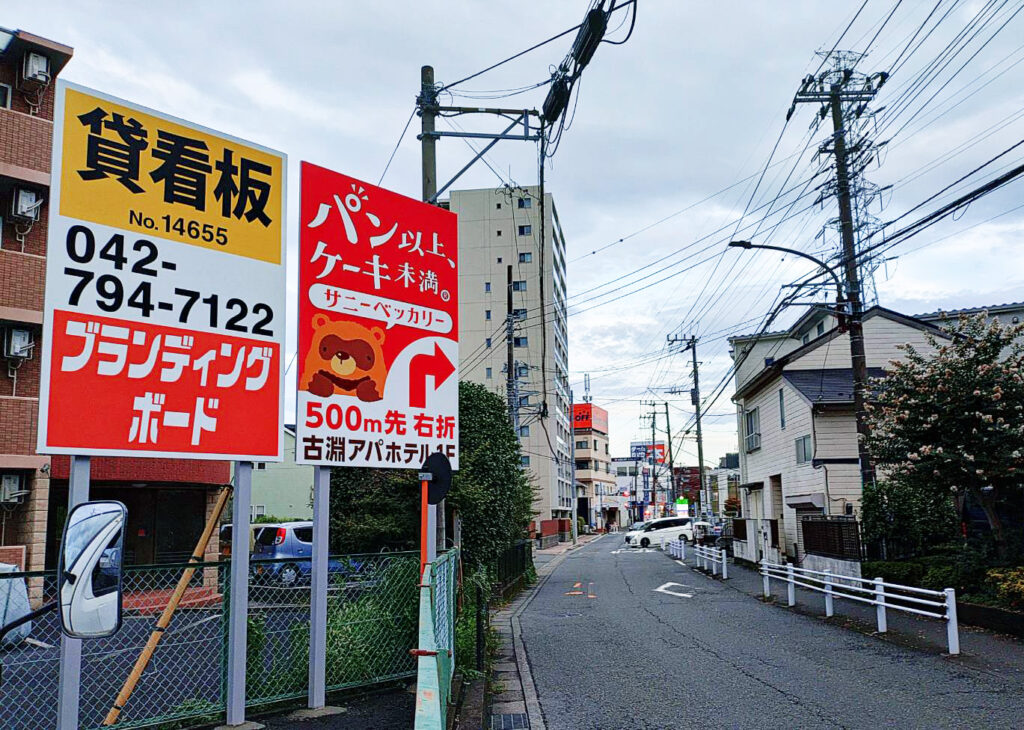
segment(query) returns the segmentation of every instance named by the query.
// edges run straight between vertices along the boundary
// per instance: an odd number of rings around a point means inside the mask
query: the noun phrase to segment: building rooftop
[[[853,402],[853,368],[840,369],[792,370],[783,372],[782,377],[812,403],[840,404]],[[868,368],[868,377],[879,378],[886,376],[883,368]]]
[[[987,311],[988,312],[994,314],[1005,311],[1020,310],[1024,310],[1024,302],[1009,302],[1011,303],[996,304],[992,305],[957,309],[939,310],[932,312],[922,314],[912,315],[916,318],[925,320],[944,319],[955,317],[964,314],[973,314]]]

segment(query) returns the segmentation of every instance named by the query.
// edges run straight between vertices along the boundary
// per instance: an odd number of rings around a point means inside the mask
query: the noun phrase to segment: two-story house
[[[759,335],[730,338],[735,366],[735,394],[740,442],[740,492],[743,520],[735,521],[735,553],[740,559],[780,561],[783,556],[801,563],[805,554],[802,520],[820,515],[859,517],[862,490],[853,404],[853,382],[848,331],[839,329],[835,319],[827,310],[812,308],[787,331]],[[876,306],[866,311],[862,319],[869,377],[881,377],[891,362],[903,356],[899,346],[908,342],[920,350],[929,350],[927,335],[945,336],[935,324]]]

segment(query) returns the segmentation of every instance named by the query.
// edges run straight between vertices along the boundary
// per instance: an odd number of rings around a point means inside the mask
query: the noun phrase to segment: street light
[[[858,453],[862,484],[873,482],[874,472],[867,446],[868,429],[865,416],[865,391],[867,379],[866,358],[860,308],[855,297],[848,321],[845,315],[846,311],[846,302],[841,281],[834,269],[825,263],[810,255],[798,250],[765,244],[754,244],[749,241],[731,241],[728,245],[732,248],[773,250],[796,255],[811,261],[830,274],[836,284],[837,294],[838,320],[840,331],[849,328],[850,348],[854,390],[854,411],[858,437]],[[858,285],[848,272],[848,281],[850,290],[855,296]]]
[[[765,244],[757,244],[744,240],[734,240],[727,245],[732,248],[772,250],[795,255],[811,261],[827,272],[832,278],[836,286],[837,294],[837,316],[840,330],[845,329],[845,323],[846,303],[844,298],[842,282],[835,269],[817,258],[799,250]]]

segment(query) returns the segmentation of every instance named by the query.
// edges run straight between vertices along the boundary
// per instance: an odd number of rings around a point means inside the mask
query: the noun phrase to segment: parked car
[[[624,538],[625,542],[629,542],[630,535],[638,531],[644,527],[647,523],[643,521],[633,522],[627,529]]]
[[[221,559],[228,559],[231,555],[232,525],[229,523],[221,526],[219,530],[219,554]],[[255,543],[255,534],[263,525],[250,525],[249,546],[250,555],[253,552]]]
[[[313,528],[311,520],[254,526],[254,546],[251,556],[250,573],[254,582],[289,587],[309,583],[311,575]],[[349,558],[344,561],[328,559],[328,573],[333,576],[344,575],[362,575],[364,565],[359,561]]]
[[[637,546],[645,548],[651,545],[659,545],[662,539],[669,540],[678,539],[693,542],[693,527],[691,518],[677,517],[665,517],[645,522],[641,528],[629,532],[626,536],[626,542],[631,546]]]

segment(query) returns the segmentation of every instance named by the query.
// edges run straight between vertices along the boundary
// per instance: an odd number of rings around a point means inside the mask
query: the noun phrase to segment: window
[[[526,406],[530,405],[530,396],[522,396],[519,398],[519,402],[520,406]]]
[[[254,469],[257,470],[266,470],[267,466],[267,462],[255,462],[254,465]]]
[[[805,345],[809,343],[810,339],[810,334],[808,333],[802,336],[801,340],[801,344]]]
[[[492,372],[493,372],[491,367],[487,367],[485,370],[485,375],[486,379],[492,379]]]
[[[825,324],[823,320],[817,324],[816,332],[817,336],[823,335],[825,330]]]
[[[745,446],[748,453],[759,449],[761,445],[761,436],[759,426],[759,412],[757,407],[745,413]]]
[[[784,430],[786,426],[785,404],[784,397],[784,391],[781,387],[778,392],[779,408],[780,429]]]
[[[532,200],[528,198],[519,198],[517,202],[518,208],[523,209],[528,209],[532,207]]]
[[[491,338],[486,338],[485,342],[485,346],[489,349],[492,345],[492,341]]]
[[[588,445],[587,441],[583,440],[585,441],[577,441],[576,440],[575,445],[577,449],[587,449]]]
[[[518,259],[520,263],[532,263],[532,253],[528,252],[523,253],[519,253]]]
[[[497,203],[496,204],[496,209],[500,210],[502,208],[502,204],[499,202]]]
[[[11,86],[9,85],[0,83],[0,108],[10,109],[11,105]]]
[[[255,504],[251,506],[251,517],[250,522],[255,522],[257,518],[265,515],[266,513],[265,505],[257,505]]]
[[[485,320],[491,321],[492,317],[492,310],[485,310]]]
[[[306,543],[312,543],[313,539],[313,532],[312,527],[297,527],[293,530],[296,538],[300,541]]]
[[[502,237],[502,231],[501,229],[497,229],[496,232],[496,237]],[[500,260],[499,258],[499,262],[500,264]]]
[[[518,234],[524,236],[532,234],[532,225],[519,225],[518,228]]]
[[[528,347],[528,336],[520,336],[518,337],[514,337],[514,347]]]
[[[805,464],[811,462],[813,455],[812,441],[810,435],[806,435],[795,440],[796,452],[796,458],[797,464]]]
[[[530,425],[523,425],[519,427],[519,437],[530,437]]]
[[[524,455],[521,458],[521,466],[526,467],[530,466],[530,456]]]
[[[593,446],[594,450],[598,450],[599,449],[598,442],[596,439],[593,442]]]
[[[512,282],[512,290],[520,292],[527,290],[527,282],[524,280],[517,280]]]
[[[500,264],[501,264],[503,260],[502,257],[497,257],[497,263]]]
[[[523,309],[513,309],[512,315],[516,319],[525,319],[527,315],[527,311],[524,307]]]

